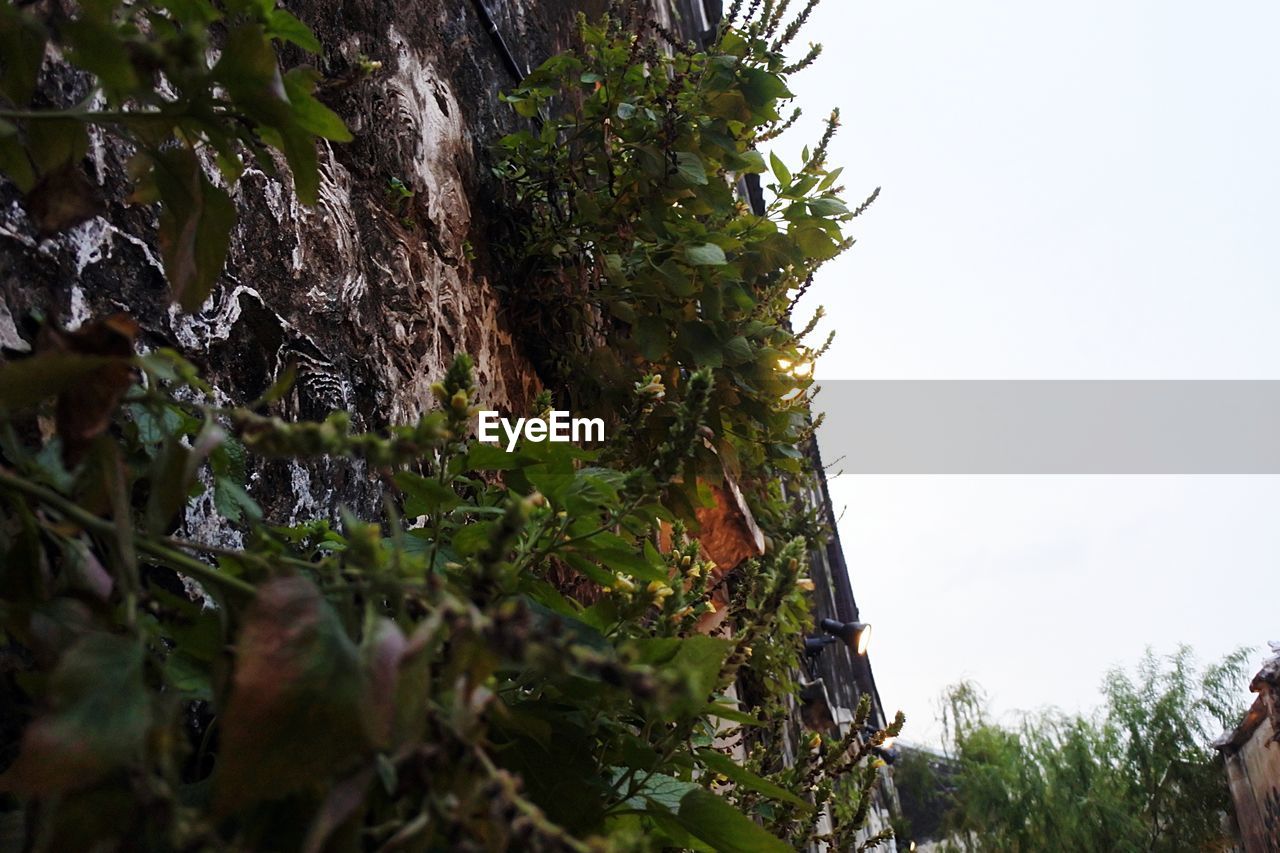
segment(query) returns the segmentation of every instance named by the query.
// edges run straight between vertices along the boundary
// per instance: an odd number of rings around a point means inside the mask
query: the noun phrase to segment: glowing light
[[[857,637],[857,644],[856,649],[858,655],[865,655],[869,644],[871,629],[869,624],[863,626]]]
[[[779,358],[777,362],[778,368],[794,377],[801,378],[805,378],[811,375],[813,370],[813,363],[810,361],[798,361],[794,362],[788,359]]]

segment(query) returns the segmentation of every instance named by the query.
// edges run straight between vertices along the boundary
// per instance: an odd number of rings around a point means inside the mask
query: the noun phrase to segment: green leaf
[[[726,362],[731,365],[739,365],[753,360],[755,356],[755,350],[744,336],[738,335],[723,344],[723,351]]]
[[[657,361],[667,352],[670,341],[669,325],[664,318],[656,315],[646,315],[640,319],[633,329],[633,339],[641,355],[649,361]]]
[[[37,177],[29,157],[20,137],[15,134],[0,136],[0,173],[7,177],[25,194],[31,191],[35,185]]]
[[[16,107],[23,108],[28,105],[34,93],[45,50],[46,35],[43,27],[33,18],[23,13],[12,3],[5,3],[0,10],[0,56],[4,57],[3,66],[0,70],[0,92]]]
[[[167,533],[173,516],[187,503],[188,495],[204,460],[227,436],[219,426],[207,423],[188,448],[175,436],[168,437],[164,443],[161,452],[154,460],[151,469],[146,516],[148,531],[158,535]]]
[[[171,13],[175,19],[187,26],[207,25],[218,21],[222,15],[206,0],[158,0],[157,5]]]
[[[508,102],[512,104],[518,115],[527,118],[533,118],[538,114],[539,104],[535,101],[530,99],[514,98],[507,98]]]
[[[140,86],[138,73],[130,59],[130,52],[120,29],[109,21],[88,15],[83,15],[59,25],[59,34],[65,41],[69,57],[74,65],[93,74],[111,99],[121,99],[132,93],[136,93]]]
[[[792,847],[766,831],[720,797],[700,788],[685,794],[681,801],[678,816],[679,821],[689,832],[707,842],[723,853],[791,853]]]
[[[308,206],[313,206],[318,202],[319,173],[315,139],[310,133],[299,128],[290,127],[279,132],[279,147],[283,151],[294,180],[294,190],[300,202]]]
[[[67,352],[48,352],[32,357],[0,365],[0,408],[15,410],[29,408],[48,398],[74,387],[103,368],[114,365],[125,364],[128,360],[101,356],[93,356]]]
[[[353,137],[340,117],[313,97],[312,93],[320,77],[319,73],[308,67],[300,67],[291,70],[284,75],[285,90],[292,105],[295,119],[299,127],[315,135],[334,141],[345,142],[351,141]]]
[[[809,209],[816,216],[833,216],[851,213],[848,208],[843,202],[837,199],[829,198],[821,198],[809,201]]]
[[[371,697],[357,649],[344,632],[341,622],[310,581],[298,576],[275,579],[262,586],[245,616],[236,647],[236,662],[229,696],[220,724],[219,758],[214,779],[216,812],[224,816],[265,800],[276,800],[302,788],[325,784],[369,743]]]
[[[691,266],[721,266],[727,263],[725,253],[721,247],[713,243],[688,244],[685,248],[685,259]]]
[[[614,575],[591,560],[575,552],[565,552],[559,555],[572,568],[584,577],[601,586],[608,587],[612,585],[615,579]]]
[[[461,499],[451,487],[433,478],[428,478],[402,470],[395,475],[395,483],[405,494],[406,499],[404,507],[405,514],[412,517],[434,514],[452,509],[461,503]]]
[[[87,127],[83,122],[73,119],[50,118],[31,123],[27,130],[27,143],[32,162],[40,173],[48,173],[64,166],[76,164],[88,152],[89,140]]]
[[[762,721],[753,715],[744,712],[735,707],[713,702],[709,704],[705,710],[708,715],[731,722],[735,722],[744,725],[758,726],[763,725]]]
[[[728,756],[713,748],[698,749],[696,754],[698,761],[710,770],[723,775],[741,786],[765,795],[772,799],[784,801],[796,806],[806,813],[813,811],[813,806],[795,794],[766,779],[756,775]]]
[[[207,662],[196,659],[179,649],[171,653],[165,661],[164,669],[166,683],[186,698],[209,700],[213,699],[212,680],[212,669]]]
[[[708,180],[704,164],[697,154],[682,151],[675,154],[677,170],[677,175],[684,186],[706,185]]]
[[[683,798],[693,791],[701,789],[698,784],[678,779],[664,774],[656,773],[648,777],[643,786],[626,804],[639,808],[643,807],[647,802],[675,813],[679,810]]]
[[[56,795],[95,784],[112,772],[140,760],[150,723],[150,702],[143,681],[143,656],[141,644],[130,638],[95,632],[81,638],[65,652],[49,680],[46,699],[48,710],[27,726],[17,760],[0,779],[0,791],[11,791],[34,796]]]
[[[217,477],[214,482],[213,494],[215,506],[218,512],[230,521],[239,521],[245,518],[255,521],[262,520],[262,510],[259,505],[237,481],[226,477]]]
[[[765,172],[767,168],[763,157],[757,150],[748,150],[743,152],[731,154],[728,160],[733,170],[740,174],[757,174]]]
[[[684,638],[642,638],[633,642],[638,661],[677,675],[684,687],[686,701],[678,703],[680,708],[689,713],[697,713],[705,707],[709,698],[716,689],[720,671],[733,645],[731,641],[700,635]]]
[[[464,526],[457,531],[453,538],[452,544],[457,553],[462,556],[467,556],[478,553],[489,544],[494,534],[496,527],[495,522],[479,522]]]
[[[773,73],[760,68],[748,67],[743,70],[742,92],[747,102],[751,107],[756,108],[771,106],[773,102],[779,99],[788,99],[794,97],[779,75]]]
[[[508,453],[505,449],[506,435],[499,428],[500,444],[487,444],[475,443],[468,449],[465,468],[480,471],[503,471],[520,469],[531,464],[531,460],[518,451]]]
[[[691,321],[681,325],[678,342],[696,366],[718,368],[724,365],[724,354],[721,343],[714,330],[706,324],[698,321]]]
[[[185,146],[157,151],[153,156],[155,181],[162,203],[158,236],[166,274],[175,297],[187,311],[197,310],[208,296],[223,269],[229,244],[230,234],[236,220],[235,206],[227,194],[209,181],[193,151]]]
[[[270,37],[293,43],[307,52],[317,54],[321,52],[322,47],[309,27],[288,11],[281,9],[271,9],[267,19],[266,32]]]
[[[266,126],[279,130],[291,124],[289,102],[274,50],[263,28],[253,24],[244,24],[228,32],[219,60],[212,70],[215,79],[223,84],[235,105],[251,119]]]
[[[776,154],[770,153],[770,159],[771,167],[781,186],[785,186],[791,183],[792,178],[791,174],[787,168]]]
[[[797,246],[805,253],[806,257],[815,260],[827,260],[837,254],[839,246],[826,231],[819,227],[803,226],[794,230],[792,236]]]
[[[583,550],[583,554],[588,554],[601,562],[615,573],[627,573],[643,581],[661,580],[666,581],[666,572],[655,568],[642,555],[626,550],[614,548],[594,548],[589,550]]]

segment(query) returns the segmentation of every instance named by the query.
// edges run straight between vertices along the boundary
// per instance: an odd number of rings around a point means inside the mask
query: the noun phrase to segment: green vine
[[[510,295],[560,347],[540,353],[553,394],[571,394],[576,411],[607,413],[609,439],[592,449],[527,441],[511,452],[470,439],[477,398],[470,360],[461,355],[433,389],[437,408],[414,423],[358,434],[343,411],[316,422],[288,422],[273,414],[289,379],[243,406],[224,402],[175,351],[135,354],[136,324],[120,315],[67,332],[46,325],[34,356],[0,366],[0,681],[17,723],[0,731],[0,817],[18,814],[29,849],[247,850],[793,850],[818,840],[821,814],[836,816],[835,839],[850,840],[865,820],[876,769],[860,727],[785,768],[757,749],[782,733],[807,614],[805,567],[822,534],[815,511],[798,499],[808,481],[808,367],[821,351],[790,325],[790,308],[819,265],[849,245],[840,225],[853,217],[825,163],[829,132],[793,172],[754,148],[785,126],[785,46],[800,29],[769,1],[739,25],[723,24],[712,47],[697,51],[624,10],[582,29],[583,49],[550,59],[508,98],[542,128],[506,138],[500,172],[509,187],[528,286]],[[166,270],[185,307],[199,306],[222,265],[235,207],[201,165],[208,152],[230,184],[246,151],[267,167],[272,147],[287,156],[301,200],[315,200],[315,137],[344,138],[341,122],[315,100],[313,71],[279,72],[275,43],[319,48],[298,20],[266,3],[86,3],[72,17],[3,8],[0,165],[38,210],[80,169],[88,125],[104,125],[138,149],[135,201],[159,200]],[[252,474],[269,461],[358,460],[382,488],[382,511],[280,525],[255,500]],[[726,478],[740,483],[765,536],[765,551],[724,576],[698,541],[698,518]],[[46,42],[93,81],[95,101],[67,108],[39,103]],[[218,546],[180,534],[191,499],[206,497],[226,535]],[[759,215],[737,197],[735,179],[772,170],[774,201]],[[751,683],[761,701],[740,708],[733,690]],[[708,617],[723,617],[723,634],[705,633]]]
[[[682,44],[650,22],[620,10],[597,26],[581,21],[583,48],[548,59],[506,98],[521,115],[540,119],[539,127],[505,137],[497,173],[509,188],[520,236],[518,260],[527,272],[510,295],[528,320],[528,348],[542,359],[544,372],[578,410],[618,413],[621,389],[650,374],[677,392],[692,370],[714,370],[708,423],[713,439],[700,469],[765,481],[775,472],[799,474],[805,467],[800,446],[809,429],[807,397],[813,363],[826,346],[806,343],[816,322],[793,329],[790,309],[817,269],[853,243],[840,229],[857,214],[841,201],[840,170],[827,167],[827,149],[839,119],[833,112],[823,137],[794,169],[757,148],[783,125],[780,109],[791,97],[783,52],[812,8],[776,38],[783,9],[768,5],[738,28],[724,23],[706,50]],[[770,173],[771,202],[759,213],[739,192],[739,179]],[[635,435],[638,452],[649,452],[658,436]]]

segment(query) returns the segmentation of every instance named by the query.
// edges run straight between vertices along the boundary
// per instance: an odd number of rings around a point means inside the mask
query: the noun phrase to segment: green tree
[[[952,849],[995,851],[1086,850],[1125,851],[1180,851],[1206,849],[1223,840],[1221,815],[1229,808],[1228,791],[1209,741],[1242,715],[1247,654],[1239,650],[1219,663],[1198,670],[1190,649],[1184,646],[1165,658],[1148,651],[1134,671],[1110,670],[1103,682],[1104,705],[1090,715],[1069,715],[1053,710],[1024,715],[1018,725],[1006,728],[991,721],[981,689],[972,683],[957,684],[945,693],[943,719],[956,773],[950,780],[952,802],[946,824]]]

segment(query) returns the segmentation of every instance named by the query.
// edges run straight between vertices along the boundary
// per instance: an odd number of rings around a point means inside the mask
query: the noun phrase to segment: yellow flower
[[[647,588],[648,593],[653,596],[655,603],[660,603],[675,592],[669,585],[661,581],[655,580],[650,582]]]
[[[636,393],[641,396],[647,396],[657,399],[662,399],[665,395],[665,387],[658,375],[647,377],[647,382],[636,382],[634,386]]]
[[[626,592],[634,592],[636,588],[630,576],[625,574],[620,574],[615,577],[613,585],[614,589]]]
[[[815,585],[812,579],[808,578],[801,578],[797,580],[797,587],[805,591],[810,592],[814,591]]]

